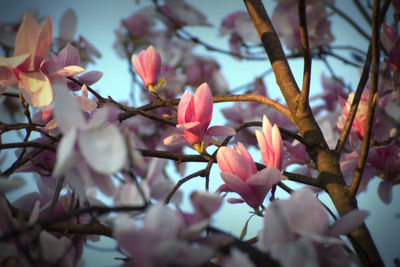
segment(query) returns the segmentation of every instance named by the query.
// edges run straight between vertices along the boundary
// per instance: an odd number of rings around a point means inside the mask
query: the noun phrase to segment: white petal
[[[123,167],[127,153],[127,151],[123,137],[115,125],[108,125],[103,127],[88,129],[80,133],[78,139],[79,146],[84,158],[94,170],[102,174],[111,174],[119,170]]]
[[[56,177],[61,175],[65,173],[75,162],[77,158],[76,152],[75,154],[74,152],[74,148],[76,141],[77,136],[77,132],[76,129],[72,128],[72,129],[66,132],[60,142],[57,151],[57,158],[55,166],[53,170],[53,174],[52,175]]]
[[[66,87],[60,84],[55,83],[53,86],[55,93],[54,115],[62,132],[64,133],[68,132],[72,128],[82,128],[85,124],[85,120],[82,113],[79,108],[78,104],[74,96],[70,93]]]

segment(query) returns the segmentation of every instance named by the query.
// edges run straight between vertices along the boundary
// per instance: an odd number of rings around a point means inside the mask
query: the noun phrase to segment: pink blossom
[[[150,33],[151,29],[151,28],[155,26],[154,16],[151,15],[146,13],[150,13],[148,9],[149,8],[144,8],[133,14],[127,18],[121,21],[122,25],[126,28],[130,35],[133,39],[138,38],[140,38]]]
[[[160,78],[161,70],[162,63],[160,54],[157,52],[153,46],[149,46],[146,50],[141,51],[138,56],[134,55],[132,57],[132,62],[135,69],[138,74],[141,78],[145,86],[147,87],[156,85]]]
[[[290,199],[284,200],[277,200],[271,203],[266,210],[264,216],[264,228],[259,234],[259,246],[261,250],[268,253],[274,258],[278,260],[282,266],[350,266],[351,259],[342,247],[343,241],[337,236],[349,233],[357,227],[362,224],[368,214],[366,211],[354,210],[349,212],[343,216],[332,225],[329,225],[329,218],[327,213],[319,201],[308,188],[303,188],[292,193]]]
[[[168,145],[171,144],[186,142],[194,146],[200,153],[204,150],[201,147],[205,148],[211,140],[212,136],[227,136],[236,134],[232,128],[224,126],[213,126],[208,128],[212,118],[213,104],[213,100],[209,86],[204,82],[196,91],[194,97],[189,91],[185,91],[178,106],[178,112],[177,116],[178,122],[177,128],[181,130],[185,135],[179,135],[171,136],[165,139],[164,143]]]
[[[239,203],[246,202],[251,207],[255,209],[262,205],[263,202],[266,195],[272,186],[280,181],[282,177],[281,172],[277,169],[272,167],[264,169],[258,172],[254,160],[244,146],[239,142],[233,149],[228,147],[221,147],[217,153],[217,161],[221,172],[221,176],[225,184],[221,185],[218,190],[220,192],[236,192],[242,197],[238,199],[236,198],[229,199],[228,202],[233,203]]]
[[[264,114],[262,128],[262,132],[257,130],[255,131],[257,139],[261,152],[263,160],[267,167],[273,167],[282,170],[283,152],[283,145],[282,140],[278,126],[275,123],[273,127],[267,117]]]
[[[185,213],[181,211],[173,210],[169,207],[159,203],[152,205],[146,213],[142,223],[143,227],[138,227],[134,222],[126,217],[121,217],[116,223],[114,227],[113,233],[120,247],[130,256],[137,266],[149,267],[174,265],[181,266],[199,266],[208,260],[212,255],[213,250],[210,246],[196,242],[200,237],[200,235],[207,226],[211,216],[219,208],[222,203],[222,199],[214,194],[194,192],[191,196],[191,201],[194,208],[194,213]],[[132,266],[132,262],[128,262],[126,266]]]
[[[183,72],[186,76],[187,84],[193,86],[198,86],[205,82],[211,87],[213,94],[222,94],[227,92],[228,85],[225,79],[220,70],[220,66],[215,59],[205,57],[193,56],[193,55],[183,62]]]
[[[6,91],[10,86],[18,84],[18,86],[21,90],[24,97],[31,106],[38,108],[46,108],[53,102],[53,90],[50,81],[50,75],[57,76],[68,76],[85,71],[80,66],[71,66],[56,70],[54,73],[46,73],[46,61],[44,59],[49,49],[52,37],[52,21],[48,16],[41,27],[35,19],[28,14],[25,14],[21,25],[17,33],[14,52],[14,57],[6,58],[0,58],[0,93]]]
[[[166,0],[164,5],[160,6],[162,13],[166,14],[160,17],[161,19],[168,27],[173,29],[182,27],[188,25],[194,26],[195,25],[205,25],[209,26],[210,25],[207,20],[206,16],[199,10],[193,6],[189,4],[184,0]],[[165,15],[169,16],[169,18],[166,18]],[[172,23],[170,18],[174,21]]]
[[[361,97],[358,107],[356,115],[354,119],[352,127],[352,131],[356,134],[361,137],[363,137],[364,133],[367,114],[368,106],[368,101],[369,95],[367,91],[364,91]],[[348,116],[354,97],[354,93],[352,91],[348,96],[347,101],[340,97],[339,98],[340,103],[342,107],[342,109],[343,115],[339,117],[339,121],[338,121],[337,125],[339,129],[343,129],[344,125],[345,122]]]
[[[279,0],[275,8],[271,19],[280,38],[289,50],[301,49],[298,14],[298,8],[297,1],[287,1]],[[307,23],[309,39],[311,49],[329,44],[335,39],[331,32],[331,23],[328,19],[331,14],[328,13],[324,4],[319,1],[313,0],[306,3]]]
[[[229,34],[232,35],[236,35],[241,39],[239,40],[244,40],[252,43],[256,43],[261,42],[255,29],[252,25],[252,22],[249,15],[247,11],[236,11],[231,13],[224,18],[221,24],[219,31],[220,36],[224,36]]]
[[[381,40],[384,47],[388,53],[388,65],[395,71],[399,73],[400,71],[400,37],[392,28],[385,24],[383,24],[382,27],[381,36]]]

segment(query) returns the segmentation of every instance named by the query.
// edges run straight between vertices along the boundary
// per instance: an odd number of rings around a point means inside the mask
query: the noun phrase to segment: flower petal
[[[282,174],[277,168],[269,167],[271,168],[266,168],[252,175],[246,182],[247,184],[263,186],[270,187],[275,184],[282,180]]]
[[[74,149],[76,141],[77,136],[77,132],[75,128],[71,128],[71,129],[64,133],[63,137],[60,142],[58,146],[57,153],[57,158],[55,166],[53,170],[52,176],[58,177],[59,176],[64,174],[75,162],[77,158],[76,154],[74,153]]]
[[[206,132],[206,135],[213,136],[232,136],[236,134],[236,132],[233,128],[226,126],[213,126],[209,128],[208,128]]]
[[[39,71],[25,72],[21,72],[19,75],[20,80],[18,85],[22,91],[24,97],[31,106],[35,108],[48,108],[53,100],[53,89],[51,84],[47,76],[40,70]]]
[[[231,173],[227,172],[221,172],[221,177],[231,192],[235,192],[239,194],[244,200],[248,205],[254,208],[258,207],[260,204],[256,196],[246,183],[242,181],[239,177]]]
[[[164,145],[172,145],[183,144],[187,143],[187,141],[184,135],[180,134],[176,134],[165,138],[164,141]]]
[[[365,219],[369,214],[369,212],[361,210],[352,210],[340,218],[331,226],[330,231],[329,231],[332,236],[336,236],[349,233],[356,228],[362,224]]]
[[[72,128],[82,128],[85,124],[85,120],[82,113],[79,108],[78,104],[74,96],[72,96],[65,86],[60,84],[54,84],[55,95],[56,93],[54,108],[53,112],[55,117],[62,132],[64,133],[68,132]]]
[[[104,127],[94,128],[88,129],[80,133],[78,139],[79,146],[83,156],[90,166],[97,172],[104,174],[111,174],[121,169],[124,165],[127,152],[123,136],[115,125],[110,124]]]

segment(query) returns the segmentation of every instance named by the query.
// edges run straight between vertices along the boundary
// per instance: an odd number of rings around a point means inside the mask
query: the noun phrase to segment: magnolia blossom
[[[48,16],[42,26],[40,27],[36,20],[28,14],[25,14],[21,25],[17,33],[14,52],[14,56],[9,58],[4,58],[0,57],[0,93],[4,92],[11,86],[16,85],[20,88],[23,95],[30,105],[37,108],[46,108],[53,102],[53,89],[50,80],[50,76],[55,77],[61,77],[70,76],[84,71],[84,69],[78,66],[70,66],[59,69],[54,69],[48,68],[49,61],[44,60],[50,46],[52,35],[52,21]]]
[[[388,64],[392,69],[398,73],[400,72],[400,35],[397,34],[394,29],[393,29],[384,23],[382,24],[381,39],[382,43],[384,47],[388,53]]]
[[[175,135],[164,139],[164,143],[168,145],[179,143],[188,143],[201,153],[211,140],[212,136],[229,136],[235,134],[235,130],[229,127],[223,126],[213,126],[208,128],[212,118],[213,104],[213,100],[209,86],[204,82],[196,91],[194,97],[189,91],[185,91],[178,106],[178,123],[177,128],[181,130],[185,135]]]
[[[76,99],[62,86],[58,86],[54,110],[54,116],[63,135],[57,150],[57,160],[53,172],[53,176],[66,175],[66,178],[78,192],[81,199],[86,197],[84,189],[88,186],[97,185],[104,194],[111,195],[114,193],[115,187],[109,175],[118,171],[124,166],[127,153],[127,149],[122,135],[117,127],[113,124],[107,123],[109,113],[109,109],[106,107],[96,110],[87,123],[79,108]]]
[[[282,266],[286,267],[293,266],[350,266],[351,260],[341,245],[345,243],[337,236],[347,234],[363,223],[368,213],[365,211],[354,210],[346,214],[336,221],[333,225],[329,225],[329,218],[327,213],[317,198],[315,198],[311,190],[307,188],[303,188],[292,193],[290,199],[284,200],[277,200],[271,203],[266,210],[264,216],[264,228],[259,234],[259,241],[258,245],[260,249],[268,253],[274,258],[278,260]]]
[[[172,29],[179,28],[188,25],[192,26],[197,25],[205,25],[210,26],[210,23],[207,22],[207,17],[199,10],[193,6],[189,4],[184,0],[166,0],[164,5],[161,6],[160,9],[164,15],[160,16],[160,18],[165,24],[167,26]],[[169,17],[167,19],[165,14]]]
[[[271,20],[280,38],[289,50],[300,49],[302,48],[300,37],[298,7],[298,1],[294,0],[278,0],[272,16]],[[325,5],[321,1],[313,0],[308,0],[306,4],[307,21],[308,35],[311,49],[321,46],[330,44],[335,39],[331,32],[331,23],[328,18],[331,14],[327,12]]]
[[[282,140],[278,126],[275,123],[273,127],[267,117],[264,115],[263,119],[262,128],[262,132],[257,130],[255,131],[257,139],[261,152],[263,160],[267,167],[273,167],[282,170],[283,152],[283,145]]]
[[[266,195],[272,186],[280,181],[282,177],[281,171],[273,167],[264,169],[258,172],[254,160],[244,146],[239,142],[233,149],[228,147],[221,147],[217,153],[217,161],[221,172],[221,176],[225,184],[221,185],[218,189],[219,192],[237,192],[242,198],[232,198],[228,199],[228,202],[233,203],[241,203],[246,202],[251,207],[255,209],[262,205],[263,202]]]
[[[353,123],[352,128],[352,132],[358,136],[362,138],[364,135],[365,126],[367,117],[368,105],[368,101],[369,95],[368,91],[364,91],[361,97],[355,117]],[[339,129],[343,129],[345,122],[347,119],[354,97],[354,93],[352,91],[348,96],[347,101],[340,97],[339,98],[340,103],[342,108],[343,115],[339,117],[337,125]]]
[[[95,63],[94,57],[99,58],[101,57],[101,53],[87,40],[82,36],[78,36],[78,38],[74,39],[76,32],[78,20],[76,13],[70,8],[65,11],[61,17],[59,23],[59,27],[58,32],[59,36],[54,39],[56,45],[59,50],[66,46],[69,43],[78,49],[78,51],[80,58],[80,66],[85,66],[89,63]]]
[[[132,63],[136,71],[141,78],[146,87],[152,86],[151,87],[155,86],[158,82],[160,78],[161,70],[162,63],[160,54],[157,52],[153,46],[149,46],[146,50],[141,51],[138,56],[134,55],[132,57]]]
[[[213,248],[208,245],[196,242],[201,236],[200,235],[207,226],[211,217],[218,209],[222,203],[222,199],[218,196],[214,194],[196,192],[191,194],[191,202],[194,208],[194,213],[185,213],[181,211],[173,210],[169,207],[161,203],[157,203],[151,206],[147,212],[142,223],[143,227],[139,227],[131,220],[126,217],[120,217],[114,226],[113,233],[119,245],[132,259],[136,266],[150,267],[175,265],[180,266],[199,266],[204,263],[212,256]],[[128,262],[126,266],[132,266],[132,262]]]
[[[240,54],[241,52],[240,48],[242,42],[245,41],[255,44],[260,42],[260,40],[256,30],[255,29],[249,15],[247,11],[238,11],[231,13],[224,18],[220,26],[219,33],[221,37],[228,35],[230,35],[229,44],[231,51]]]

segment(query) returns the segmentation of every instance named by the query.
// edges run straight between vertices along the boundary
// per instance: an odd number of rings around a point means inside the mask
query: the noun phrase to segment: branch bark
[[[317,167],[319,173],[318,178],[321,185],[330,196],[340,216],[342,216],[350,211],[358,208],[356,199],[351,194],[345,184],[339,165],[339,158],[335,152],[330,150],[316,121],[312,114],[310,106],[299,105],[300,92],[294,78],[284,53],[279,39],[277,35],[261,0],[244,0],[244,2],[270,61],[276,78],[277,83],[284,97],[291,114],[300,134],[306,143],[307,151]],[[383,262],[366,226],[363,224],[350,234],[353,246],[362,263],[368,266],[382,266]]]

